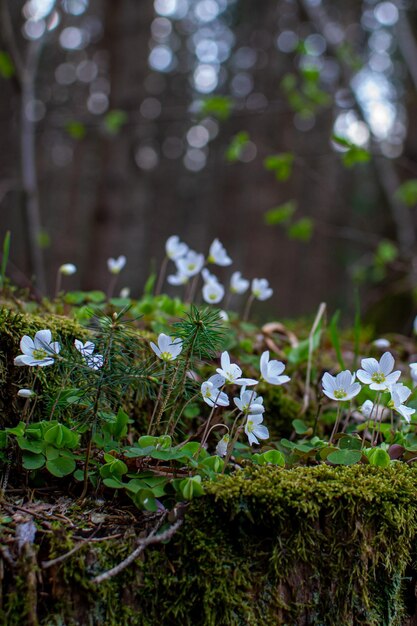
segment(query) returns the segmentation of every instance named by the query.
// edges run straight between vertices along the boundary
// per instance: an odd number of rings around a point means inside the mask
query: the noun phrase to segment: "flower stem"
[[[169,259],[167,256],[165,256],[163,262],[162,262],[154,295],[156,296],[160,294],[162,288],[166,273],[166,271]]]
[[[341,417],[341,405],[339,402],[338,406],[335,424],[333,429],[329,440],[329,444],[331,444],[333,443],[333,439],[337,432],[339,424]]]
[[[255,298],[256,297],[252,294],[251,294],[248,299],[246,304],[242,320],[245,322],[247,322],[249,317],[250,311]]]
[[[160,385],[157,398],[154,407],[150,422],[148,427],[147,434],[151,434],[153,424],[157,409],[161,401],[164,383],[165,382],[166,370],[166,362],[164,362],[163,371]]]
[[[230,440],[227,448],[227,452],[224,461],[224,466],[222,471],[223,475],[232,454],[234,446],[238,438],[240,431],[243,426],[243,423],[247,416],[246,413],[239,412],[236,417],[231,430]],[[240,416],[244,415],[243,416],[242,425],[238,426],[233,435],[233,430]]]

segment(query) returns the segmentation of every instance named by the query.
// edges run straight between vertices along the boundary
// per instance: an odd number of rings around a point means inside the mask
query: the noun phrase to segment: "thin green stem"
[[[253,303],[255,299],[255,295],[251,294],[248,299],[246,303],[242,320],[245,322],[247,322],[249,318],[250,311]]]
[[[329,444],[331,444],[333,443],[333,439],[337,432],[337,431],[341,417],[341,403],[338,403],[338,407],[337,411],[336,420],[329,440]]]
[[[159,389],[158,394],[154,407],[150,422],[148,428],[147,435],[151,434],[153,424],[157,409],[161,401],[165,380],[167,363],[165,361],[164,363],[162,377]]]
[[[170,257],[166,256],[165,257],[161,265],[161,266],[155,291],[154,295],[156,296],[160,294],[164,281],[166,273],[169,258]]]

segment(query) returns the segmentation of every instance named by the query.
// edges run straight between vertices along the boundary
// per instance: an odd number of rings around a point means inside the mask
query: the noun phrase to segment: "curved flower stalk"
[[[391,352],[385,352],[382,356],[379,362],[374,358],[367,358],[362,360],[361,363],[362,369],[357,370],[357,378],[363,383],[370,386],[370,389],[380,391],[387,391],[391,385],[394,385],[399,379],[401,372],[398,370],[393,372],[395,362]]]
[[[229,434],[225,434],[219,441],[216,446],[215,450],[217,455],[221,457],[225,457],[227,453],[228,447],[230,441],[230,437]]]
[[[165,334],[161,333],[158,338],[158,346],[154,342],[150,342],[151,348],[156,355],[162,360],[166,362],[170,362],[175,360],[182,351],[182,341],[179,339],[173,339]]]
[[[43,367],[53,365],[58,354],[59,354],[61,347],[59,343],[52,341],[52,334],[50,330],[45,329],[37,332],[33,340],[28,336],[25,335],[20,342],[20,347],[22,354],[17,356],[14,360],[14,364],[18,366],[38,366]]]
[[[210,247],[207,262],[221,266],[227,266],[232,264],[232,259],[228,255],[224,247],[219,240],[220,239],[215,238]]]
[[[272,385],[281,385],[286,383],[290,381],[290,377],[286,375],[282,375],[285,369],[285,365],[283,362],[275,360],[269,360],[269,351],[264,351],[261,356],[260,361],[261,381],[264,381]]]
[[[77,272],[77,268],[74,264],[70,263],[65,263],[58,268],[56,279],[55,293],[55,297],[58,297],[61,288],[62,276],[69,276],[74,274]]]
[[[415,409],[409,408],[404,404],[408,399],[412,392],[410,389],[401,383],[396,383],[390,388],[391,400],[388,404],[389,407],[393,409],[403,417],[408,424],[411,420],[411,416],[415,413]]]
[[[272,296],[273,292],[272,288],[270,288],[268,279],[262,278],[260,279],[256,278],[252,280],[251,287],[251,294],[248,299],[243,316],[243,320],[246,321],[248,320],[251,307],[255,299],[261,301],[267,300]]]

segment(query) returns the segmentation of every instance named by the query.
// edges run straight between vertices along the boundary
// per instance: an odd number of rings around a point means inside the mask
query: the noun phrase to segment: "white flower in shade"
[[[112,258],[107,259],[107,264],[109,272],[113,274],[119,274],[126,264],[126,258],[123,254],[116,259]]]
[[[249,415],[244,429],[249,441],[249,445],[259,444],[258,438],[263,440],[269,438],[269,432],[266,426],[262,425],[263,417],[262,415]]]
[[[232,274],[230,281],[230,289],[231,293],[236,294],[242,294],[246,292],[249,286],[249,280],[242,277],[241,272],[237,271]]]
[[[219,441],[217,444],[216,449],[216,454],[221,457],[222,457],[226,456],[229,442],[231,437],[227,434],[225,434]]]
[[[220,318],[223,322],[227,322],[229,321],[229,317],[228,313],[224,310],[220,310],[219,312],[219,316]]]
[[[361,389],[361,385],[355,381],[355,374],[353,374],[348,370],[341,372],[334,377],[327,372],[324,375],[322,379],[322,385],[324,394],[331,399],[338,401],[346,401],[351,399],[359,393]]]
[[[178,272],[179,273],[190,277],[194,276],[200,272],[204,265],[204,255],[196,252],[190,249],[184,257],[180,258],[176,261]]]
[[[155,354],[162,360],[167,362],[175,360],[182,351],[182,341],[179,339],[173,339],[165,334],[161,333],[158,338],[158,345],[150,341],[150,345]]]
[[[377,348],[384,349],[389,348],[391,344],[390,341],[384,338],[379,338],[373,341],[373,345],[377,347]]]
[[[265,411],[265,407],[263,405],[263,397],[257,395],[254,391],[250,390],[246,390],[245,386],[243,386],[240,393],[240,397],[236,397],[233,399],[235,404],[240,411],[245,414],[261,414]]]
[[[202,292],[204,301],[210,304],[217,304],[223,299],[225,291],[223,285],[217,282],[209,282],[204,285]]]
[[[225,378],[222,376],[217,374],[212,376],[206,381],[202,383],[201,387],[201,391],[203,399],[209,406],[229,406],[229,400],[227,394],[219,390],[225,383]]]
[[[370,385],[370,389],[383,391],[388,389],[391,385],[395,384],[400,376],[401,372],[397,371],[393,372],[394,364],[394,359],[390,352],[385,352],[382,356],[379,362],[374,358],[367,358],[362,360],[361,363],[362,369],[357,370],[357,376],[360,381],[365,384]]]
[[[368,419],[370,416],[373,410],[374,406],[373,402],[370,400],[366,400],[362,405],[360,410],[363,416]]]
[[[219,282],[217,277],[213,274],[206,268],[203,268],[201,273],[202,275],[203,280],[206,284],[209,283],[214,283],[218,284]]]
[[[395,383],[390,388],[391,398],[391,402],[387,403],[389,407],[394,409],[397,412],[409,423],[412,415],[415,413],[415,409],[410,408],[405,406],[404,404],[412,393],[410,389],[401,383]]]
[[[33,390],[29,389],[20,389],[17,393],[18,396],[20,397],[27,398],[25,399],[30,398],[36,395],[36,394]]]
[[[176,286],[187,284],[189,280],[189,276],[188,275],[183,273],[178,269],[176,274],[174,274],[168,275],[167,280],[169,284]]]
[[[286,383],[290,381],[289,377],[285,375],[280,375],[285,371],[285,366],[283,362],[275,360],[269,360],[269,351],[265,351],[261,356],[260,361],[260,367],[262,378],[267,383],[274,385],[280,385]]]
[[[227,351],[224,351],[221,356],[221,368],[217,368],[216,370],[219,374],[225,378],[225,383],[232,384],[249,386],[257,384],[257,380],[246,378],[241,378],[242,371],[240,367],[236,364],[232,364],[230,361],[230,357]]]
[[[91,369],[96,370],[100,369],[103,365],[104,361],[103,355],[99,354],[93,354],[95,347],[94,342],[88,341],[83,344],[82,341],[76,339],[74,342],[75,347],[81,354],[85,362]]]
[[[121,298],[128,298],[130,297],[131,291],[129,287],[125,287],[120,290],[120,294],[119,294]]]
[[[415,387],[417,384],[417,362],[415,362],[409,364],[410,370],[410,375],[414,385]]]
[[[221,266],[227,266],[232,263],[232,259],[228,255],[224,247],[218,239],[216,238],[212,243],[209,251],[208,262]]]
[[[188,247],[186,243],[181,242],[177,235],[173,235],[168,238],[165,245],[166,254],[168,258],[174,261],[186,255],[188,251]]]
[[[413,330],[414,334],[417,334],[417,315],[414,319],[413,326]]]
[[[76,273],[77,269],[75,265],[70,263],[62,264],[59,268],[59,272],[64,275],[71,275],[75,273]]]
[[[22,366],[26,365],[31,366],[47,366],[52,365],[61,348],[60,343],[52,341],[52,335],[50,330],[46,329],[37,332],[33,340],[28,336],[24,336],[20,342],[20,348],[23,354],[17,356],[14,360],[14,364],[18,366]]]
[[[259,279],[256,278],[252,280],[251,288],[252,294],[257,300],[263,301],[271,297],[273,293],[273,289],[269,287],[269,283],[267,279],[263,278]]]

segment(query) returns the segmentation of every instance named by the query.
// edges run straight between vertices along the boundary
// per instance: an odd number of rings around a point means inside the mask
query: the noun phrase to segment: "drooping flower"
[[[200,272],[204,265],[204,255],[196,252],[190,249],[185,256],[177,259],[176,263],[178,271],[178,273],[191,277],[194,276]]]
[[[273,289],[269,287],[269,281],[264,278],[258,279],[256,278],[252,280],[251,289],[252,294],[254,298],[258,300],[263,301],[271,297],[273,293]]]
[[[217,444],[216,449],[216,454],[221,457],[222,457],[226,456],[229,442],[231,437],[227,434],[225,434],[219,441]]]
[[[286,383],[290,381],[289,377],[285,375],[280,375],[285,371],[285,366],[283,362],[275,360],[269,360],[269,351],[265,351],[261,356],[260,361],[260,367],[262,378],[267,383],[274,385],[280,385]]]
[[[237,271],[232,274],[230,281],[230,289],[231,293],[238,294],[242,294],[246,292],[250,284],[248,280],[242,277],[241,272]]]
[[[33,390],[29,389],[25,389],[23,388],[18,390],[17,395],[20,397],[27,398],[25,399],[30,398],[36,395],[36,394]]]
[[[415,362],[409,364],[410,370],[410,375],[413,382],[413,385],[416,386],[417,384],[417,362]]]
[[[229,401],[228,397],[226,393],[220,390],[225,383],[225,378],[222,376],[217,374],[212,376],[206,381],[202,383],[201,387],[201,391],[203,399],[209,406],[229,406]]]
[[[210,304],[217,304],[223,299],[225,291],[223,285],[217,282],[207,282],[203,287],[202,292],[204,301]]]
[[[60,266],[58,272],[64,275],[71,275],[75,273],[76,273],[77,269],[75,265],[70,263],[67,263]]]
[[[60,351],[60,343],[52,341],[52,334],[50,330],[46,329],[37,332],[33,340],[28,336],[24,336],[20,342],[20,348],[23,354],[17,356],[14,360],[14,364],[18,366],[22,366],[26,365],[31,366],[43,366],[53,365],[56,357]]]
[[[167,277],[167,280],[169,284],[176,286],[187,284],[189,281],[189,277],[188,275],[183,273],[178,269],[176,274],[172,274]]]
[[[387,390],[391,385],[395,384],[400,376],[401,372],[397,370],[393,372],[394,364],[394,359],[390,352],[385,352],[382,356],[379,362],[374,358],[367,358],[362,360],[361,363],[362,369],[357,370],[357,376],[360,381],[365,384],[370,385],[370,389],[382,391]]]
[[[221,356],[221,368],[217,368],[216,370],[219,374],[225,378],[226,383],[230,384],[243,385],[249,386],[257,384],[257,380],[246,378],[241,378],[242,371],[240,367],[236,364],[231,364],[230,357],[227,351],[224,351]]]
[[[203,268],[201,273],[204,283],[214,283],[218,284],[219,282],[217,277],[213,274],[206,268]]]
[[[162,360],[168,362],[175,360],[182,351],[182,342],[180,338],[173,339],[165,334],[161,333],[158,338],[158,345],[150,341],[150,345],[155,354]]]
[[[363,416],[368,419],[370,416],[373,410],[374,406],[373,402],[370,400],[366,400],[362,405],[360,410]]]
[[[83,344],[82,341],[76,339],[74,342],[75,348],[80,352],[83,357],[83,359],[87,366],[94,370],[98,370],[102,367],[104,363],[104,359],[103,355],[99,354],[93,354],[95,347],[94,342],[88,341]]]
[[[412,393],[410,389],[401,383],[397,383],[390,386],[391,402],[387,405],[392,408],[397,412],[409,423],[411,419],[411,415],[415,414],[415,409],[410,408],[404,405],[404,404]]]
[[[119,274],[126,264],[126,258],[123,254],[116,259],[112,258],[107,259],[107,264],[109,272],[113,274]]]
[[[248,390],[243,386],[240,393],[240,397],[235,397],[233,400],[236,406],[242,413],[247,414],[254,415],[261,414],[265,411],[265,407],[263,405],[263,397],[257,395],[254,391]]]
[[[331,375],[327,372],[323,375],[322,382],[323,391],[326,396],[333,400],[340,401],[346,401],[351,399],[359,393],[361,389],[361,385],[355,381],[355,374],[352,374],[348,369],[334,376]]]
[[[188,251],[188,245],[180,241],[180,239],[177,235],[173,235],[168,238],[165,245],[166,254],[168,258],[174,261],[186,255]]]
[[[218,239],[216,238],[212,243],[209,250],[208,262],[221,266],[227,266],[232,263],[232,259],[228,255],[224,247]]]
[[[249,441],[249,445],[259,444],[258,438],[265,441],[269,436],[269,432],[267,426],[261,425],[263,421],[263,415],[249,415],[244,429]]]

